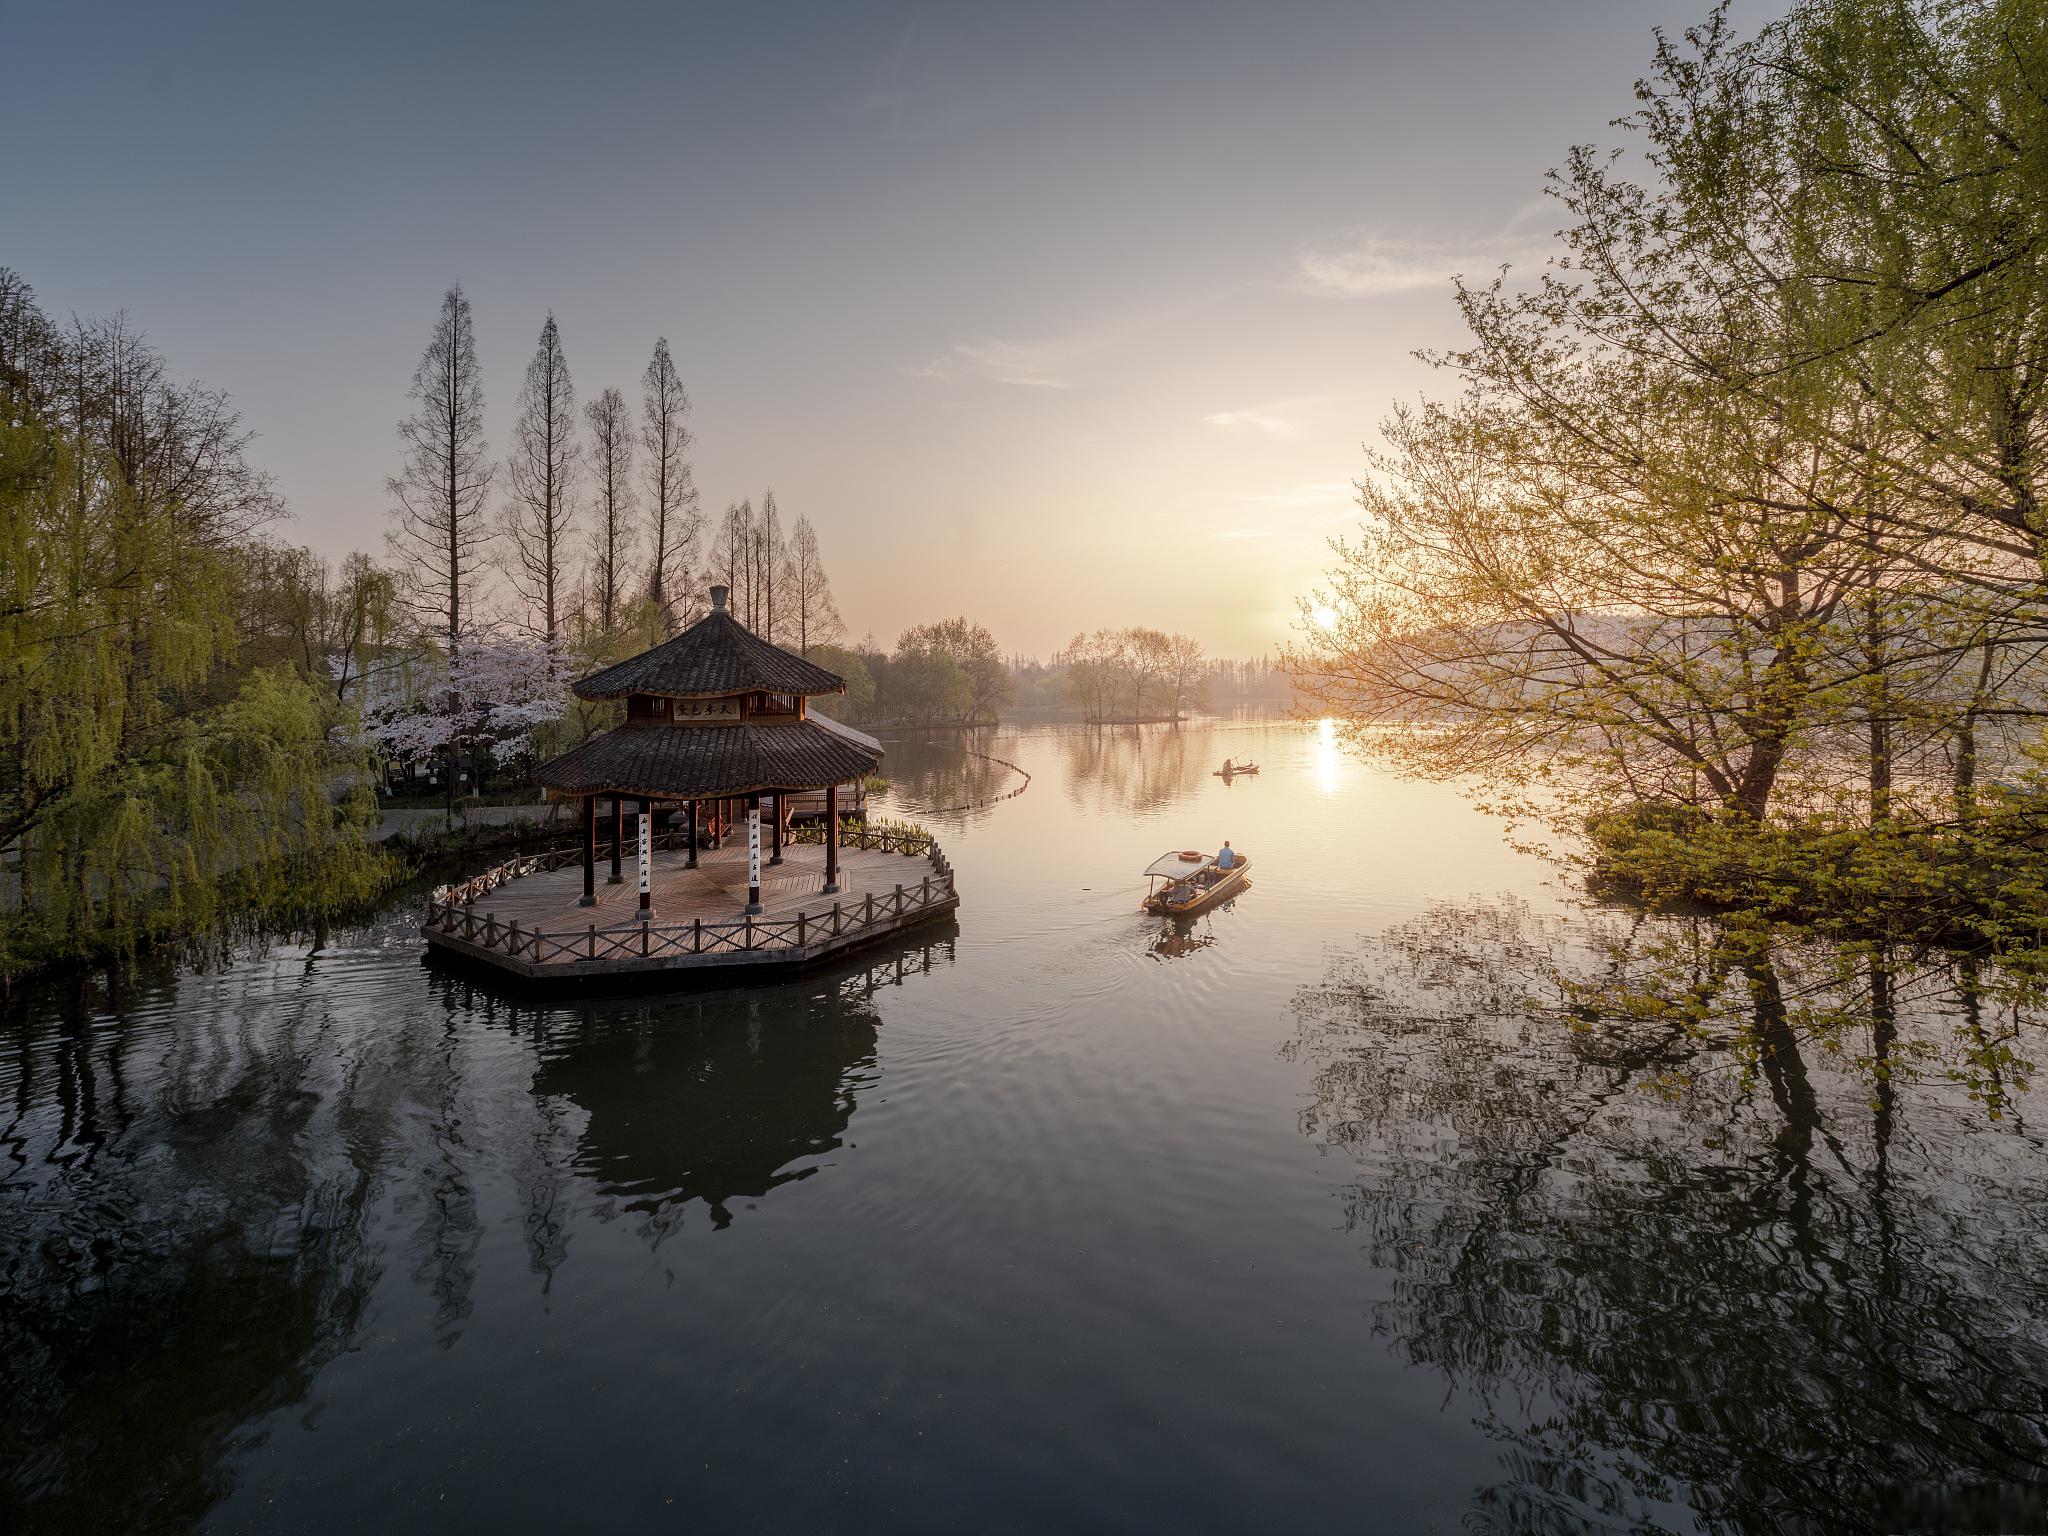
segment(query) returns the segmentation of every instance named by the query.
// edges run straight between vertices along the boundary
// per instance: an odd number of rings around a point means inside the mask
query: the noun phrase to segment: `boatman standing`
[[[1219,869],[1226,870],[1233,868],[1237,862],[1237,858],[1228,840],[1225,840],[1215,862]]]

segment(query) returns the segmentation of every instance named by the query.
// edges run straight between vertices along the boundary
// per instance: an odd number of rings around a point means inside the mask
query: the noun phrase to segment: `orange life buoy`
[[[1185,862],[1201,862],[1205,857],[1201,852],[1194,850],[1182,850],[1178,857]]]

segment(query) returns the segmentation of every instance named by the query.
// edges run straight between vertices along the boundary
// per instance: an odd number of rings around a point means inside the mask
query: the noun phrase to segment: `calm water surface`
[[[958,925],[836,971],[773,987],[540,1005],[421,963],[410,904],[316,946],[274,947],[213,974],[144,978],[33,1003],[0,1033],[0,1522],[14,1531],[435,1529],[1675,1531],[2048,1528],[2048,1155],[2010,1053],[2040,1059],[2039,1032],[1947,969],[1902,967],[1837,1051],[1797,1044],[1798,1010],[1859,983],[1853,956],[1738,978],[1758,1023],[1787,1041],[1759,1065],[1678,1029],[1591,1025],[1555,1002],[1563,976],[1630,962],[1654,941],[1681,970],[1698,932],[1589,910],[1450,791],[1401,783],[1347,761],[1316,731],[1274,721],[1163,729],[1008,728],[978,743],[1033,775],[1027,794],[974,809],[1018,780],[949,741],[892,746],[895,808],[940,830],[964,890]],[[1190,929],[1139,916],[1137,870],[1163,850],[1230,839],[1253,859],[1251,891]],[[1918,1064],[1918,1081],[1873,1085],[1857,1056]],[[1207,771],[1227,753],[1266,766],[1228,785]]]

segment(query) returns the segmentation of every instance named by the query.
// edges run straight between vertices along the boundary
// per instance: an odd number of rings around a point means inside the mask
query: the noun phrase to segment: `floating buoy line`
[[[932,808],[927,814],[953,814],[987,808],[1022,795],[1030,784],[1032,776],[1012,761],[968,748],[962,748],[966,755],[1007,768],[1021,778],[1022,782],[1011,790],[987,800],[970,802],[962,805]]]

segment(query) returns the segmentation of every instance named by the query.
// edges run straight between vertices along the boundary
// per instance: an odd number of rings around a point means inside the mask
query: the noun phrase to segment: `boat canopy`
[[[1179,879],[1195,874],[1213,862],[1213,857],[1205,854],[1197,861],[1184,860],[1179,850],[1169,852],[1153,862],[1144,872],[1147,877],[1155,876]]]

